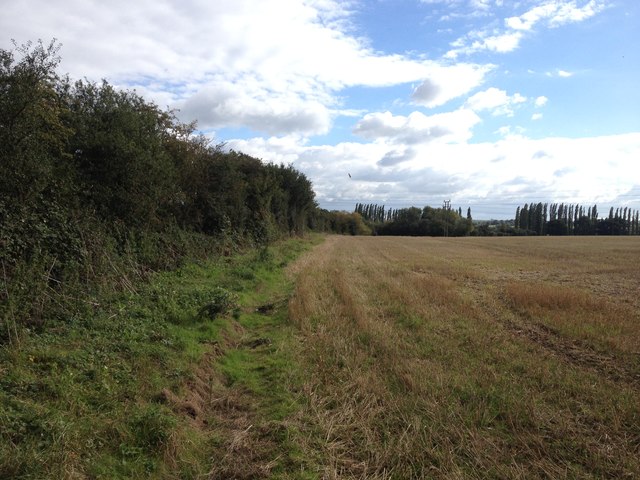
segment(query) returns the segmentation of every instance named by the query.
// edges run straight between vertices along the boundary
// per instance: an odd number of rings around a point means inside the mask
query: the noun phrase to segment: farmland
[[[441,238],[314,236],[304,239],[290,239],[265,248],[156,273],[121,292],[104,293],[70,318],[51,322],[47,330],[23,335],[20,342],[0,350],[0,478],[138,478],[277,479],[640,478],[640,277],[637,267],[640,249],[637,238],[565,237]]]
[[[289,317],[298,330],[300,368],[305,372],[303,417],[309,424],[309,434],[297,440],[309,457],[317,458],[326,478],[638,478],[640,474],[640,283],[637,261],[640,256],[640,243],[634,238],[465,238],[453,239],[362,237],[330,237],[294,265],[295,291],[289,305]]]

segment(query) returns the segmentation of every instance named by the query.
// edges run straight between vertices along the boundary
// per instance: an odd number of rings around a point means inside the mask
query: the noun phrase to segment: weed
[[[150,449],[159,449],[167,442],[176,424],[176,418],[172,416],[170,411],[161,406],[153,404],[138,407],[131,415],[130,426],[130,430],[133,436],[132,440],[134,445],[139,448]]]
[[[221,315],[224,315],[232,311],[237,312],[239,308],[237,295],[221,287],[216,287],[209,295],[209,302],[202,307],[199,312],[200,317],[212,320]]]

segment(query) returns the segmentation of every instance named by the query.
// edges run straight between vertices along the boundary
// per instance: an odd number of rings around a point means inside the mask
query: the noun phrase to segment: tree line
[[[60,63],[59,44],[38,42],[0,51],[0,267],[2,271],[0,314],[3,325],[19,317],[38,318],[56,289],[68,284],[91,285],[117,272],[121,278],[135,271],[172,267],[191,254],[221,252],[240,244],[264,245],[284,235],[299,235],[319,218],[311,182],[292,166],[266,164],[255,158],[213,144],[197,132],[195,123],[180,123],[174,112],[163,110],[134,92],[116,89],[106,81],[96,83],[85,80],[73,81],[57,72]]]
[[[552,203],[539,203],[525,204],[516,208],[514,223],[514,228],[518,234],[539,235],[636,235],[640,234],[640,211],[627,207],[610,208],[608,216],[600,218],[597,205],[585,206],[578,204]]]
[[[442,208],[437,208],[426,206],[421,209],[416,207],[393,209],[385,209],[384,205],[357,203],[354,210],[354,214],[358,214],[370,228],[372,233],[378,235],[436,236],[466,236],[471,234],[474,228],[470,207],[464,217],[461,209],[452,209],[447,201]]]

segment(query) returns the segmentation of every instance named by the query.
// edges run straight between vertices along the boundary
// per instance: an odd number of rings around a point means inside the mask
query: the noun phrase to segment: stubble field
[[[303,375],[300,397],[304,399],[296,421],[301,427],[295,440],[304,455],[319,467],[324,478],[640,478],[640,272],[640,241],[636,238],[464,238],[452,239],[373,237],[331,237],[302,258],[291,268],[296,287],[289,304],[289,318],[296,328],[298,357]]]

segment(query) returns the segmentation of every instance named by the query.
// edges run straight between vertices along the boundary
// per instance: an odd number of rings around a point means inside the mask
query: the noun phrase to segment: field
[[[289,479],[640,478],[640,240],[634,238],[427,238],[318,236],[283,241],[266,248],[184,265],[175,271],[155,273],[139,283],[124,277],[122,292],[110,291],[82,303],[83,307],[0,349],[0,478],[121,479]]]
[[[300,389],[305,402],[298,416],[306,426],[296,440],[308,458],[315,458],[323,478],[640,478],[640,271],[640,241],[636,238],[447,238],[331,237],[296,263],[291,272],[295,279],[295,292],[289,303],[289,319],[297,327],[298,357],[305,379]]]

